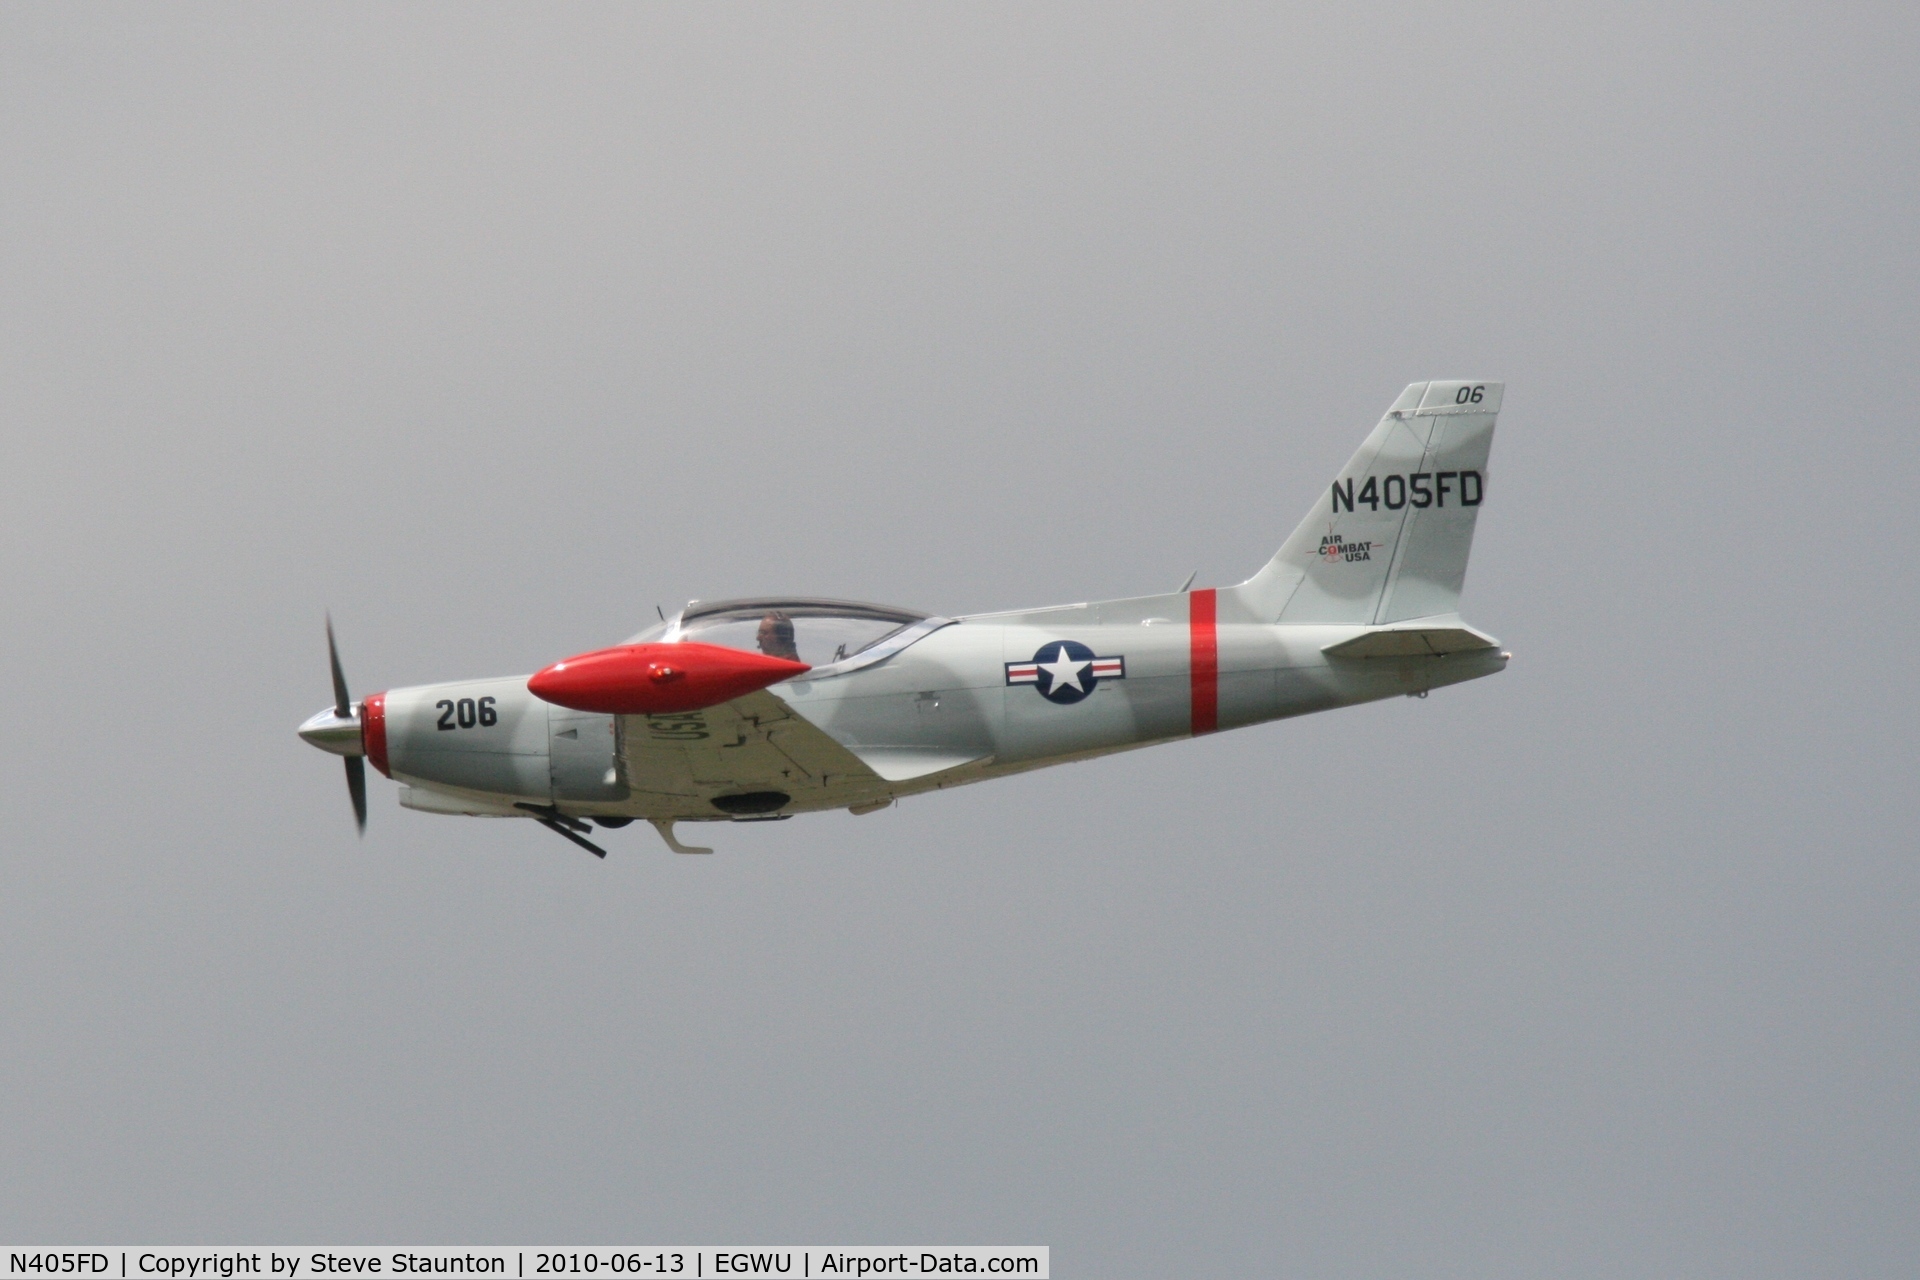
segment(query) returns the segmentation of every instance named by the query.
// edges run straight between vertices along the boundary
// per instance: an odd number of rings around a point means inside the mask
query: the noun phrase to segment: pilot
[[[764,654],[796,662],[800,661],[796,645],[794,624],[789,616],[780,611],[772,611],[765,615],[759,625],[757,636],[758,647]]]

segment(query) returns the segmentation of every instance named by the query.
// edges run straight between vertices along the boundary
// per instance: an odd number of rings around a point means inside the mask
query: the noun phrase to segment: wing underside
[[[794,713],[775,695],[761,691],[692,713],[616,717],[616,748],[619,771],[634,800],[649,810],[680,817],[718,818],[732,811],[714,800],[776,792],[791,798],[784,811],[844,807],[887,796],[888,782],[825,732]]]

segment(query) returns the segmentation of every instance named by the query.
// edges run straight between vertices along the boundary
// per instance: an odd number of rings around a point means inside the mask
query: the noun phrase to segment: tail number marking
[[[1368,476],[1356,494],[1354,477],[1332,484],[1332,512],[1354,511],[1357,503],[1377,512],[1383,503],[1388,510],[1399,510],[1409,505],[1417,509],[1445,508],[1450,495],[1458,507],[1474,507],[1481,504],[1484,491],[1483,477],[1478,470],[1464,470]]]

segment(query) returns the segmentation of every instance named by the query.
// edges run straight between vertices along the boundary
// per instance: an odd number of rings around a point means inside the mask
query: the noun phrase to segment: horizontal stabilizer
[[[1375,628],[1347,640],[1326,646],[1322,651],[1332,658],[1353,659],[1435,656],[1497,648],[1499,642],[1485,634],[1457,622],[1434,625],[1405,625]]]

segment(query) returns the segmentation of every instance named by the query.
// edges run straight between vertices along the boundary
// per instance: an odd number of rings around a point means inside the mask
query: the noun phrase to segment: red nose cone
[[[616,646],[575,656],[540,671],[529,679],[528,690],[543,700],[576,710],[609,714],[654,714],[690,711],[716,705],[807,672],[810,665],[755,653],[696,642]]]

